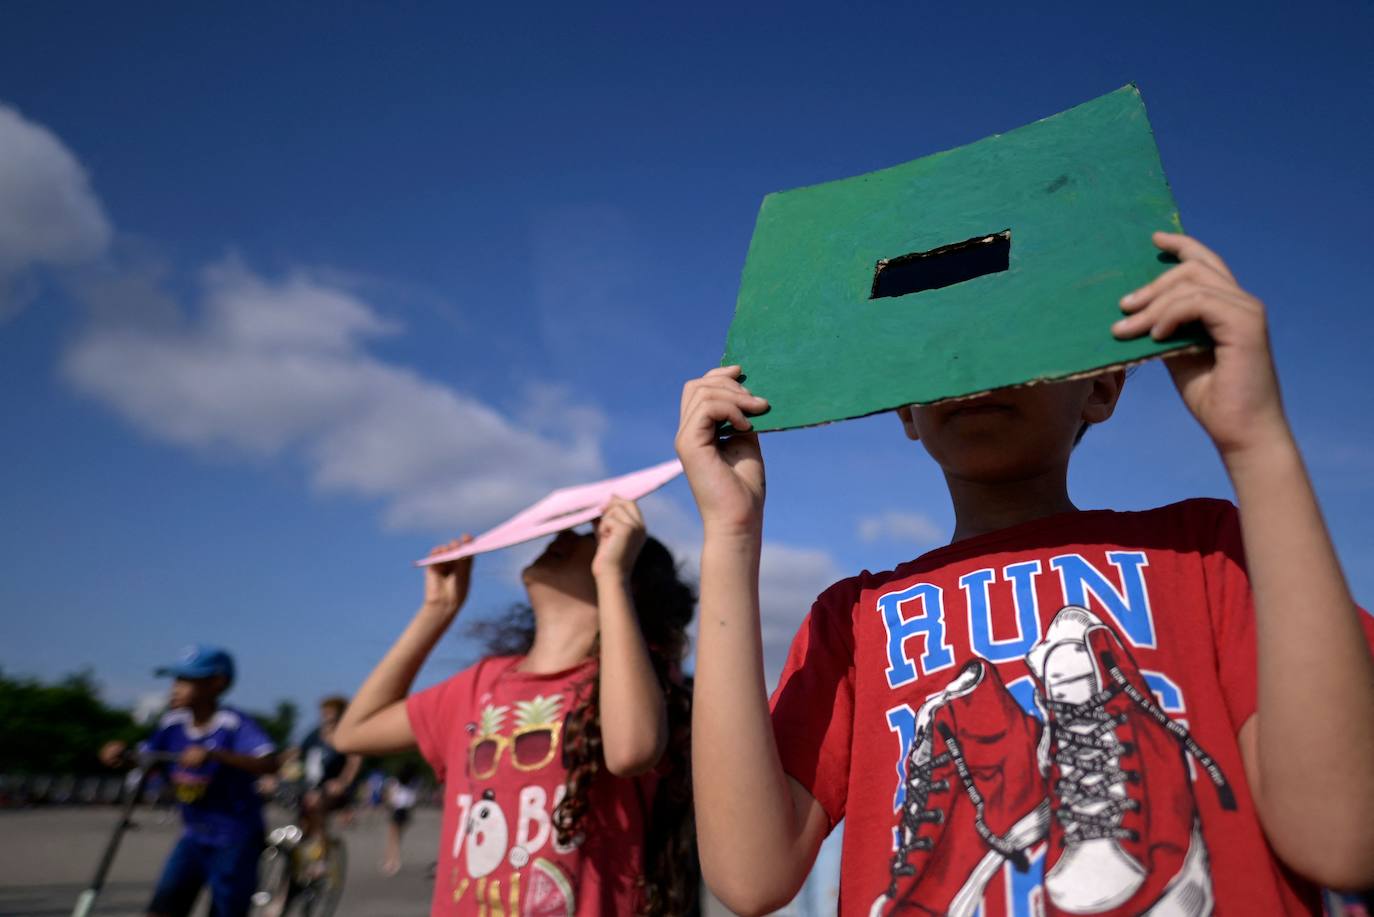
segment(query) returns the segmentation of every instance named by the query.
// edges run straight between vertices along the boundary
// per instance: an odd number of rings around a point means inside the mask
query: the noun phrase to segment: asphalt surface
[[[120,814],[115,807],[89,806],[0,811],[0,915],[8,917],[66,917],[90,880]],[[404,869],[394,878],[384,877],[379,868],[385,841],[385,814],[364,812],[341,834],[348,846],[348,878],[337,917],[426,917],[433,881],[426,875],[437,848],[440,812],[423,808],[416,813],[403,839]],[[123,917],[142,916],[164,861],[181,829],[175,814],[141,810],[135,815],[138,828],[126,833],[94,914]],[[285,812],[269,812],[269,826],[285,821]],[[208,912],[204,895],[194,914],[202,917]]]

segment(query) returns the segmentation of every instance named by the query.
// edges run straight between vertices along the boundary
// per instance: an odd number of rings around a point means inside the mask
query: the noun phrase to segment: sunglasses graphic
[[[487,779],[495,773],[502,753],[509,750],[511,764],[518,770],[526,772],[541,769],[550,763],[557,752],[563,722],[554,722],[518,728],[509,735],[487,735],[474,738],[470,744],[468,752],[468,775],[477,779]]]

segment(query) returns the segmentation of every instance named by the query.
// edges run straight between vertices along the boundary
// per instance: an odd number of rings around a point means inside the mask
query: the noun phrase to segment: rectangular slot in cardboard
[[[1007,229],[997,233],[981,236],[922,252],[917,252],[880,260],[876,264],[870,299],[899,296],[951,286],[982,276],[1008,270],[1011,230]]]

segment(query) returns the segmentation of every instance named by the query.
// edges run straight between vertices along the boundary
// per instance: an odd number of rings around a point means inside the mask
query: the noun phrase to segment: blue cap
[[[184,649],[177,663],[160,667],[155,670],[156,676],[190,679],[199,679],[222,675],[231,684],[234,678],[235,670],[233,659],[227,651],[217,647],[202,645],[193,645]]]

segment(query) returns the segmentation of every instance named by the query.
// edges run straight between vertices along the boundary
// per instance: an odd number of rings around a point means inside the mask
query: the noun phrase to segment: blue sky
[[[1185,227],[1218,248],[1247,287],[1267,302],[1287,401],[1357,597],[1374,602],[1374,437],[1369,380],[1368,151],[1374,144],[1374,7],[1338,1],[1313,18],[1280,4],[852,6],[543,6],[242,4],[209,12],[179,4],[15,4],[0,31],[0,494],[0,669],[48,677],[90,666],[117,702],[162,690],[149,671],[191,640],[222,642],[238,655],[243,677],[232,699],[250,708],[353,689],[409,617],[421,588],[410,562],[441,536],[492,524],[549,488],[670,458],[680,384],[718,361],[757,207],[765,193],[887,166],[1027,123],[1136,80],[1143,90]],[[766,629],[774,662],[819,587],[849,571],[889,566],[947,539],[952,516],[936,469],[888,416],[766,438],[770,485],[764,582]],[[1155,364],[1133,376],[1116,419],[1084,440],[1071,476],[1079,506],[1137,508],[1197,495],[1230,495],[1216,457]],[[519,550],[481,558],[468,614],[493,613],[518,597]],[[699,534],[681,481],[648,502],[649,524],[690,559]],[[421,680],[439,679],[478,652],[456,636],[442,644]]]

